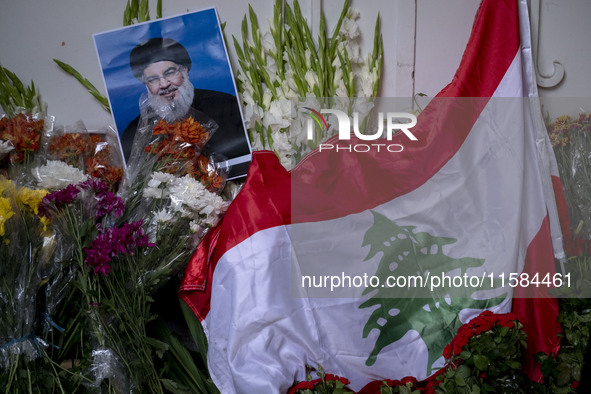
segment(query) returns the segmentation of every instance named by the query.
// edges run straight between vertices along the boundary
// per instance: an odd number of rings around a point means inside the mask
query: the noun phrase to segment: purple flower
[[[78,185],[81,189],[88,190],[94,190],[98,196],[107,193],[109,189],[109,187],[107,184],[100,180],[95,178],[92,178],[88,180],[80,183]]]
[[[74,201],[80,192],[80,190],[74,185],[70,184],[65,188],[48,194],[44,197],[39,205],[39,216],[44,216],[50,218],[52,211],[61,209],[63,206],[68,205],[73,201]]]
[[[139,221],[130,223],[125,223],[120,227],[111,227],[104,229],[98,226],[100,232],[91,243],[90,247],[83,249],[86,255],[85,262],[87,266],[92,268],[95,274],[101,273],[103,275],[110,273],[110,263],[113,258],[120,254],[132,255],[137,247],[154,247],[155,243],[149,243],[142,226],[143,221]]]
[[[95,215],[97,220],[105,216],[112,211],[114,211],[115,217],[121,217],[125,208],[124,202],[121,198],[116,196],[111,192],[106,192],[100,196],[97,206]]]

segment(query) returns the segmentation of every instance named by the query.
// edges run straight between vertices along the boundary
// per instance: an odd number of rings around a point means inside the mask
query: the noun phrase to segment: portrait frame
[[[135,47],[153,38],[163,38],[175,40],[188,52],[191,62],[188,73],[189,79],[196,89],[223,93],[235,97],[231,104],[237,107],[239,119],[231,129],[219,127],[206,147],[206,152],[222,158],[222,164],[231,166],[229,180],[246,175],[251,160],[252,152],[243,118],[234,76],[216,8],[212,7],[151,21],[136,24],[94,34],[93,38],[115,127],[121,140],[125,131],[140,115],[140,97],[146,94],[146,85],[135,76],[130,64],[130,54]]]

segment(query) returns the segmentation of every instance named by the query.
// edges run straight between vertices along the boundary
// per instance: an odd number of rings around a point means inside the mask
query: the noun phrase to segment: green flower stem
[[[80,82],[88,91],[95,99],[97,99],[103,108],[105,110],[110,113],[110,109],[108,99],[103,95],[100,92],[89,80],[85,78],[76,70],[71,66],[57,59],[53,59],[56,64],[66,72],[72,76]]]
[[[338,20],[335,28],[334,33],[330,41],[331,42],[330,47],[329,58],[334,58],[335,54],[338,44],[341,40],[339,39],[338,35],[340,31],[340,28],[349,8],[350,0],[345,0],[340,16]]]

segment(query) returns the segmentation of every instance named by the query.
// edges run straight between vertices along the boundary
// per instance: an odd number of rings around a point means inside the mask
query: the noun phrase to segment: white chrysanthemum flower
[[[45,165],[31,169],[32,174],[37,181],[38,187],[46,189],[55,190],[64,188],[71,184],[76,184],[87,180],[89,177],[80,170],[61,161],[49,160]]]
[[[180,213],[180,206],[184,206],[191,210],[191,211],[198,212],[202,209],[203,203],[202,199],[208,193],[209,193],[201,183],[188,175],[183,176],[185,177],[176,178],[174,183],[170,186],[171,200]]]
[[[160,172],[153,172],[147,185],[143,191],[143,198],[163,199],[168,198],[169,195],[168,186],[174,182],[175,176],[171,174]]]
[[[200,222],[194,220],[189,223],[189,225],[190,231],[194,234],[201,232],[201,231],[203,227],[200,223]]]
[[[180,213],[183,217],[195,219],[199,218],[201,223],[212,225],[219,220],[220,215],[224,213],[227,207],[225,202],[219,195],[210,192],[198,181],[187,175],[181,178],[177,178],[174,184],[170,187],[171,197],[171,208],[176,212]]]
[[[153,217],[153,221],[157,223],[169,223],[173,221],[174,219],[174,215],[170,212],[165,209],[156,212]]]

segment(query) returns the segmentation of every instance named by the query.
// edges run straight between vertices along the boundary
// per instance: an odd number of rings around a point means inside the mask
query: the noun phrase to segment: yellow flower
[[[0,177],[0,196],[3,195],[7,195],[14,194],[16,190],[15,185],[9,180],[3,177]]]
[[[9,198],[1,197],[0,198],[0,236],[4,236],[5,234],[5,228],[4,226],[6,221],[12,217],[15,213],[12,210],[12,209]]]
[[[26,187],[22,187],[17,194],[17,202],[27,207],[37,215],[38,215],[38,207],[40,203],[44,196],[48,194],[48,190],[38,189],[33,190]]]
[[[46,232],[47,230],[47,228],[50,223],[50,219],[44,216],[43,216],[39,218],[40,221],[43,226],[43,232]]]

